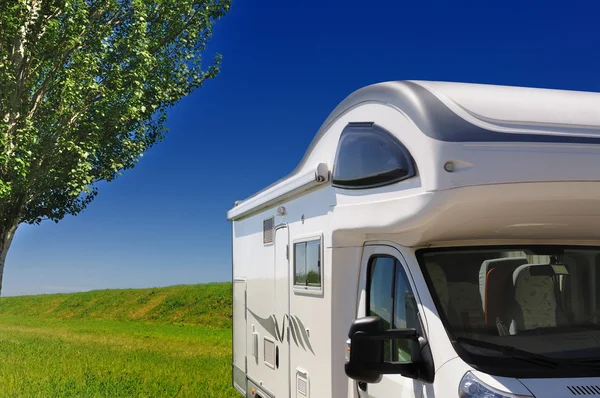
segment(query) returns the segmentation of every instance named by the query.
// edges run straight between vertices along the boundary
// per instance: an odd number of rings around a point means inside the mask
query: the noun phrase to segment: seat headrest
[[[555,275],[555,271],[550,265],[546,264],[528,264],[517,267],[513,273],[513,285],[516,285],[518,279],[526,277],[551,277]]]
[[[509,257],[505,258],[498,258],[494,259],[486,260],[482,263],[481,268],[485,268],[488,269],[494,266],[500,266],[498,265],[506,266],[510,266],[514,265],[517,266],[525,264],[528,262],[526,257]]]
[[[486,280],[487,274],[490,269],[497,267],[501,267],[505,269],[509,268],[514,269],[524,264],[527,264],[527,259],[524,257],[511,257],[507,258],[499,258],[495,259],[487,260],[483,262],[480,268],[479,279],[479,287],[482,304],[485,303]]]

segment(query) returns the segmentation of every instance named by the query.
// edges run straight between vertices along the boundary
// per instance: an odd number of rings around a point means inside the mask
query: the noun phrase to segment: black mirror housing
[[[432,357],[426,339],[418,334],[416,329],[398,329],[384,330],[383,320],[376,316],[369,316],[355,320],[351,326],[348,334],[351,346],[349,359],[345,365],[345,372],[348,377],[364,383],[376,383],[380,381],[383,374],[400,374],[404,376],[423,381],[432,382],[434,373]],[[411,361],[406,363],[390,362],[385,362],[383,355],[383,340],[406,339],[411,341]]]
[[[377,365],[383,361],[383,345],[381,341],[364,339],[357,342],[357,333],[359,340],[361,335],[377,335],[383,332],[383,320],[378,317],[371,316],[358,319],[351,325],[348,336],[351,342],[350,359],[345,365],[345,371],[348,377],[360,381],[368,383],[375,383],[380,381],[382,375],[378,372],[373,370],[369,370],[369,366]]]

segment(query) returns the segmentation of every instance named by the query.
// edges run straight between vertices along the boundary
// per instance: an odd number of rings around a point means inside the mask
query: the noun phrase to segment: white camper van
[[[226,215],[232,223],[233,265],[233,385],[244,396],[253,398],[440,397],[484,398],[600,396],[600,94],[595,93],[440,82],[404,81],[370,85],[351,94],[326,119],[297,168],[288,176],[236,205]]]

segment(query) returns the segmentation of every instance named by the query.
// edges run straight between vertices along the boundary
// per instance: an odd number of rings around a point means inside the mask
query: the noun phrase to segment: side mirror
[[[418,335],[417,329],[393,329],[385,330],[383,320],[375,315],[355,320],[350,328],[349,335],[350,343],[348,360],[345,365],[345,372],[348,377],[364,383],[376,383],[380,381],[383,374],[400,374],[407,377],[432,383],[434,373],[432,357],[426,339]],[[405,362],[385,362],[384,349],[389,349],[396,346],[400,342],[410,348],[410,358]]]

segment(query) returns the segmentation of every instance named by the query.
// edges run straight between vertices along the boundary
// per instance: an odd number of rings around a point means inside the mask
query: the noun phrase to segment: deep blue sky
[[[231,274],[231,229],[225,215],[235,200],[242,199],[290,172],[300,160],[311,139],[330,111],[347,95],[362,86],[382,81],[410,79],[439,80],[600,91],[600,29],[597,24],[600,8],[591,2],[563,2],[561,6],[546,2],[499,2],[493,7],[486,2],[370,2],[307,0],[301,2],[233,0],[231,12],[216,24],[209,50],[223,54],[222,74],[171,109],[168,125],[171,130],[166,140],[148,152],[137,167],[110,184],[101,184],[98,199],[79,216],[66,218],[60,223],[20,227],[8,256],[2,295],[60,292],[119,287],[143,287],[230,280]]]

